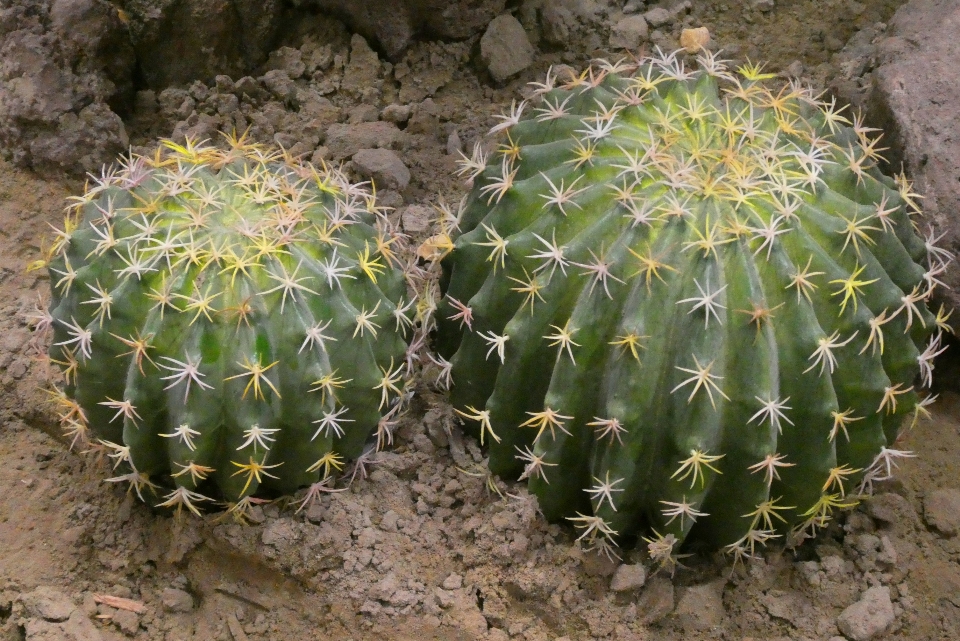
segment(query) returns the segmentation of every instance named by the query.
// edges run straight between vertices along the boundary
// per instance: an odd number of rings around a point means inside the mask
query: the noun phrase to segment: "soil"
[[[903,460],[895,480],[877,486],[873,497],[794,551],[773,546],[760,558],[735,567],[728,558],[695,554],[673,575],[657,573],[629,549],[619,562],[580,549],[570,528],[545,523],[523,485],[487,478],[480,449],[461,432],[445,399],[424,385],[395,439],[348,487],[299,512],[295,500],[255,507],[251,524],[241,525],[216,514],[182,519],[154,513],[123,488],[105,484],[109,463],[79,455],[59,436],[45,391],[55,376],[43,359],[45,337],[31,333],[31,319],[50,287],[44,270],[26,270],[61,219],[65,197],[83,188],[76,175],[36,174],[0,160],[0,558],[0,639],[148,639],[152,640],[341,639],[637,640],[762,639],[785,641],[874,638],[911,640],[960,639],[960,523],[949,507],[960,501],[960,394],[944,389],[929,421],[919,423],[904,441],[918,456]],[[300,30],[247,79],[225,78],[139,93],[125,125],[135,150],[149,151],[158,137],[215,136],[216,130],[245,129],[258,141],[276,142],[316,160],[344,161],[365,136],[396,151],[413,176],[408,186],[379,193],[408,234],[421,239],[431,235],[428,212],[437,194],[454,203],[465,191],[453,176],[456,149],[470,147],[549,65],[584,66],[594,55],[606,55],[607,35],[622,6],[585,0],[559,3],[579,9],[564,45],[552,44],[538,19],[541,2],[522,3],[516,12],[539,50],[530,66],[504,85],[496,84],[478,62],[478,36],[461,42],[415,42],[397,64],[388,63],[337,20],[318,17],[315,31]],[[801,77],[820,89],[851,81],[848,63],[871,38],[880,36],[898,3],[890,0],[710,2],[678,11],[671,22],[651,32],[645,46],[674,47],[683,26],[708,26],[716,43],[737,59],[768,60],[770,70]],[[887,600],[874,609],[862,605],[878,594]]]

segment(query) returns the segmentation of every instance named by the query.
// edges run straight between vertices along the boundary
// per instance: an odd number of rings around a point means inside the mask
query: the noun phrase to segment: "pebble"
[[[675,591],[672,581],[667,577],[655,576],[649,581],[637,601],[637,611],[641,623],[646,625],[658,622],[673,611],[675,606]]]
[[[611,47],[622,48],[632,50],[638,49],[647,37],[648,33],[648,26],[646,21],[642,15],[631,15],[621,19],[612,27],[609,42]]]
[[[643,14],[643,17],[649,25],[655,28],[665,25],[671,21],[672,15],[670,11],[662,7],[656,7]]]
[[[683,29],[680,38],[680,44],[689,54],[697,53],[702,49],[707,48],[710,42],[711,38],[709,30],[705,27],[700,27],[691,29]]]
[[[496,82],[502,83],[512,76],[529,67],[533,62],[535,50],[519,21],[510,14],[502,14],[491,21],[480,41],[480,50],[481,58],[490,74]]]
[[[62,593],[50,587],[40,586],[31,592],[23,595],[20,600],[28,614],[52,622],[61,622],[67,620],[76,607],[70,599]]]
[[[140,616],[134,612],[120,609],[114,612],[112,616],[112,621],[122,632],[128,636],[134,636],[138,631],[140,623]]]
[[[948,488],[935,490],[926,496],[924,502],[924,520],[928,525],[947,537],[951,537],[960,533],[960,491]]]
[[[688,632],[710,630],[720,625],[724,616],[724,609],[722,601],[722,595],[726,579],[716,581],[688,588],[679,599],[675,614],[684,630]]]
[[[867,641],[886,631],[894,622],[895,616],[890,596],[890,589],[886,586],[878,586],[867,589],[860,600],[846,608],[838,618],[837,623],[839,629],[850,641]]]
[[[187,592],[183,590],[175,588],[165,588],[161,594],[161,602],[164,609],[169,612],[185,613],[193,610],[194,604],[193,597]]]
[[[442,582],[442,587],[447,590],[451,590],[460,589],[463,584],[463,580],[462,576],[456,573],[452,573]]]
[[[412,109],[410,105],[394,104],[389,105],[384,108],[381,114],[381,118],[386,121],[397,124],[405,123],[410,118]]]
[[[615,592],[622,592],[634,590],[641,588],[645,584],[646,578],[646,573],[644,567],[639,564],[621,564],[617,569],[611,580],[610,589]]]
[[[388,149],[361,149],[353,155],[352,160],[357,170],[363,177],[372,179],[377,189],[395,189],[401,191],[405,189],[409,184],[411,177],[410,171],[396,153]]]

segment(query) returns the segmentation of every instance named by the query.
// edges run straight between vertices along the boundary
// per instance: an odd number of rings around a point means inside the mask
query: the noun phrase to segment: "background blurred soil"
[[[730,58],[768,61],[769,70],[858,101],[897,2],[886,0],[732,0],[663,5],[631,1],[398,2],[395,17],[371,16],[347,1],[280,2],[244,3],[132,0],[113,5],[97,0],[0,0],[0,239],[0,640],[47,639],[233,640],[260,639],[619,639],[758,639],[784,641],[847,639],[958,639],[960,631],[960,396],[946,390],[930,422],[920,423],[905,441],[919,456],[904,461],[896,480],[877,488],[873,498],[794,552],[774,548],[744,567],[708,555],[692,555],[674,577],[656,573],[628,549],[621,564],[579,549],[569,528],[544,523],[523,485],[486,480],[480,449],[461,433],[444,399],[424,385],[392,448],[349,487],[298,513],[294,502],[257,507],[250,526],[213,516],[180,520],[155,514],[123,489],[103,484],[108,464],[72,453],[58,437],[43,388],[53,380],[29,321],[50,285],[43,271],[25,271],[61,218],[65,197],[82,189],[83,175],[128,146],[149,153],[158,137],[218,139],[217,131],[242,131],[318,162],[342,163],[356,179],[372,179],[399,226],[416,240],[430,236],[435,194],[455,203],[466,189],[453,178],[458,149],[469,149],[551,64],[581,69],[595,56],[622,56],[610,43],[633,39],[636,51],[676,48],[681,28],[705,25]],[[506,77],[480,39],[490,18],[505,11],[517,18],[530,45],[525,67]],[[374,147],[391,150],[397,162],[374,168],[352,159],[357,150]],[[646,34],[624,18],[645,14]],[[201,23],[221,18],[211,33]]]

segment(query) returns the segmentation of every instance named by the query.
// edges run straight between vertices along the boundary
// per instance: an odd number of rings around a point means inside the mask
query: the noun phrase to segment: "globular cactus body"
[[[404,357],[411,324],[403,270],[398,268],[397,238],[383,226],[371,195],[333,170],[317,170],[235,139],[230,150],[169,143],[155,158],[131,158],[122,169],[109,172],[73,204],[50,261],[53,339],[49,356],[65,370],[65,387],[58,391],[64,423],[73,436],[107,450],[121,479],[131,480],[139,493],[145,485],[167,484],[166,505],[196,509],[203,500],[217,498],[243,510],[260,488],[282,494],[322,481],[360,453],[372,432],[388,433],[404,384]]]
[[[773,90],[754,66],[730,74],[714,56],[703,54],[699,71],[686,70],[676,55],[597,67],[559,87],[554,78],[538,86],[539,106],[516,105],[497,127],[501,143],[488,163],[479,148],[462,166],[476,183],[460,214],[455,247],[445,259],[437,339],[439,354],[451,364],[453,406],[490,446],[490,469],[497,474],[527,477],[548,519],[572,519],[587,539],[603,545],[620,535],[645,534],[654,557],[667,562],[690,532],[741,555],[794,525],[800,533],[825,523],[834,509],[853,504],[857,485],[884,476],[902,452],[893,446],[905,417],[925,412],[914,386],[917,378],[928,385],[945,318],[926,309],[946,255],[914,232],[916,197],[905,180],[885,178],[875,167],[879,149],[859,119],[852,122],[796,84]]]

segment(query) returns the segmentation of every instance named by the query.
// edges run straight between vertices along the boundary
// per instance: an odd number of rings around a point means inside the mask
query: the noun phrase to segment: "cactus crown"
[[[232,137],[229,150],[166,141],[153,158],[133,157],[103,175],[84,195],[73,199],[49,263],[53,296],[49,321],[55,333],[49,355],[64,370],[65,386],[56,391],[63,423],[74,443],[84,441],[108,454],[120,474],[111,481],[129,480],[137,491],[163,484],[170,490],[160,505],[197,510],[198,504],[218,496],[242,513],[260,487],[285,494],[310,484],[313,496],[351,458],[359,457],[374,430],[381,444],[390,439],[406,381],[405,352],[414,317],[398,253],[400,237],[391,232],[372,195],[331,168],[319,170]]]
[[[853,488],[887,476],[901,451],[894,446],[903,418],[925,412],[914,379],[928,387],[946,315],[933,316],[925,307],[947,258],[930,237],[925,242],[914,231],[919,199],[903,176],[893,181],[876,168],[882,150],[869,128],[794,82],[772,89],[757,66],[747,65],[732,73],[713,54],[703,53],[694,71],[675,52],[630,63],[600,63],[563,83],[552,74],[535,86],[534,104],[515,104],[493,129],[500,143],[487,157],[479,146],[460,166],[475,184],[457,220],[460,234],[445,260],[437,345],[441,357],[452,369],[454,407],[489,445],[492,471],[528,478],[548,519],[567,518],[582,530],[582,538],[605,548],[625,535],[644,534],[652,557],[667,564],[690,532],[739,556],[790,529],[801,536],[823,525],[836,508],[854,505]]]

